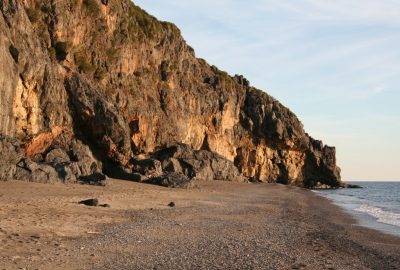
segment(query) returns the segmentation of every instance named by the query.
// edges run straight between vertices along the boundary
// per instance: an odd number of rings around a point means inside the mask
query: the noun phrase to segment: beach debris
[[[175,203],[173,202],[171,202],[167,205],[172,208],[173,207],[175,207]]]
[[[82,204],[88,206],[98,206],[99,202],[97,198],[92,198],[94,199],[89,199],[80,201],[79,204]]]

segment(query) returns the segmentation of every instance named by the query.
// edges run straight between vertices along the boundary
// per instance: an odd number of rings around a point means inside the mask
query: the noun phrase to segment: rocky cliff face
[[[2,154],[11,157],[1,161],[0,178],[39,181],[59,180],[73,182],[83,180],[102,180],[101,173],[116,177],[141,180],[169,172],[178,172],[189,178],[210,178],[227,180],[276,182],[312,187],[320,183],[335,187],[340,185],[340,169],[336,166],[335,149],[313,139],[305,132],[301,123],[293,113],[269,95],[250,86],[246,79],[237,75],[232,77],[201,59],[197,59],[192,48],[186,44],[175,25],[157,20],[129,1],[71,0],[58,1],[54,0],[0,0],[0,80],[1,98],[0,127]],[[171,155],[158,155],[163,149]],[[32,176],[39,170],[40,175]]]

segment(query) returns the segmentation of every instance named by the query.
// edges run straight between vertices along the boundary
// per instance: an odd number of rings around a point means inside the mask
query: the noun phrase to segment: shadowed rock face
[[[326,146],[306,134],[301,123],[292,112],[266,93],[251,87],[247,79],[237,75],[232,77],[201,59],[197,59],[192,48],[186,44],[175,25],[157,20],[127,0],[117,1],[77,1],[73,0],[57,1],[27,1],[3,0],[0,4],[0,79],[1,95],[0,130],[2,146],[18,149],[0,164],[0,179],[18,178],[35,181],[77,181],[91,175],[100,180],[99,173],[142,181],[171,172],[179,173],[191,179],[196,175],[201,177],[236,181],[243,180],[277,182],[309,187],[323,184],[335,187],[340,185],[340,171],[336,164],[334,148]],[[16,167],[22,159],[26,166],[45,166],[46,177],[18,176]],[[174,154],[165,159],[155,158],[164,149],[181,148],[187,146],[184,156]],[[152,174],[148,170],[150,156],[160,163]],[[76,144],[80,144],[85,151],[77,153]]]

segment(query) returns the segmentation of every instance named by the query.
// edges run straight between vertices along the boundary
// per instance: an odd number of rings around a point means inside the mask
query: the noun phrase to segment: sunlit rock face
[[[12,145],[18,144],[18,155],[37,164],[54,168],[59,181],[73,181],[79,177],[97,173],[126,176],[138,173],[135,161],[149,159],[155,152],[178,145],[188,145],[196,157],[214,157],[203,164],[213,164],[212,159],[219,164],[231,163],[241,176],[236,179],[267,182],[276,182],[312,187],[319,183],[335,187],[340,186],[340,171],[336,164],[334,148],[326,146],[306,134],[301,123],[292,112],[266,93],[251,87],[248,81],[240,75],[232,77],[201,59],[196,58],[193,49],[188,46],[175,25],[157,20],[129,1],[72,0],[58,1],[21,1],[5,0],[0,3],[2,15],[0,19],[0,84],[1,92],[0,133],[6,138],[14,140]],[[46,163],[46,156],[60,148],[69,157],[69,161],[64,161],[63,169],[77,161],[84,170],[72,169],[60,174],[60,165]],[[77,155],[77,143],[87,147],[82,155]],[[196,154],[199,150],[216,154],[216,156]],[[217,170],[210,165],[210,170]]]

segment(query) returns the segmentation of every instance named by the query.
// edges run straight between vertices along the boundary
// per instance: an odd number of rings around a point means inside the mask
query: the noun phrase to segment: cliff
[[[169,173],[179,173],[186,179],[219,179],[223,180],[276,182],[311,187],[322,184],[334,187],[340,186],[340,169],[336,166],[335,148],[327,146],[309,136],[295,115],[271,96],[251,86],[245,78],[237,75],[233,77],[195,56],[194,50],[188,46],[175,25],[159,21],[129,1],[87,0],[0,0],[0,37],[0,107],[0,148],[4,158],[0,162],[0,179],[15,179],[46,182],[52,181],[75,182],[102,182],[108,176],[141,181]]]

